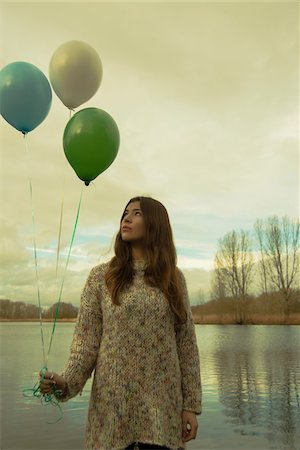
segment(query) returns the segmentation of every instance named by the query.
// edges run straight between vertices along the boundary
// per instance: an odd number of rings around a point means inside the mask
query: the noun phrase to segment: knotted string
[[[58,389],[54,383],[52,387],[52,393],[42,394],[40,390],[40,386],[44,379],[44,374],[48,369],[44,366],[40,371],[40,375],[41,379],[31,388],[23,388],[23,396],[32,398],[32,396],[36,398],[40,398],[41,404],[44,406],[51,405],[57,407],[59,410],[60,415],[56,421],[52,422],[45,422],[49,424],[54,424],[61,420],[63,416],[63,412],[59,401],[57,397],[61,397],[62,391]]]

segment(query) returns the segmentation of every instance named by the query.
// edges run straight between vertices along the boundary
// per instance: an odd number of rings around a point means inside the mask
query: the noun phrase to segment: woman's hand
[[[198,423],[196,418],[196,414],[194,412],[190,411],[183,410],[182,415],[182,436],[183,442],[186,442],[196,438],[198,427]]]
[[[40,377],[42,380],[40,384],[39,388],[42,394],[49,394],[53,392],[53,389],[64,391],[67,385],[66,380],[61,376],[56,373],[52,372],[47,372],[47,371],[43,373],[45,374],[40,373]]]

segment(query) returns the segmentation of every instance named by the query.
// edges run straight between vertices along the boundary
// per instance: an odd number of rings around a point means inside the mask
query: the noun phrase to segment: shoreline
[[[16,318],[12,319],[0,318],[0,322],[40,322],[40,319],[32,318],[24,319],[20,319]],[[57,319],[56,322],[64,322],[69,323],[67,322],[74,323],[75,323],[77,319],[75,318],[73,319]],[[42,319],[42,323],[54,323],[54,320],[52,319]]]
[[[237,323],[232,317],[225,316],[221,318],[215,315],[211,314],[212,315],[206,315],[206,317],[197,316],[193,316],[195,325],[300,325],[300,314],[295,315],[289,318],[290,319],[285,323],[283,316],[267,317],[255,317],[249,317],[247,323],[241,324]],[[0,323],[10,322],[21,323],[39,323],[41,319],[12,319],[0,318]],[[77,319],[73,318],[71,319],[57,319],[56,323],[76,323]],[[54,319],[42,319],[42,323],[54,323]]]
[[[239,324],[233,316],[227,313],[220,317],[219,315],[215,314],[208,314],[204,315],[194,314],[193,317],[195,324],[204,325],[263,325],[300,325],[300,314],[294,314],[289,316],[287,321],[284,316],[280,314],[276,314],[268,315],[267,314],[257,315],[252,314],[246,317],[245,323]]]

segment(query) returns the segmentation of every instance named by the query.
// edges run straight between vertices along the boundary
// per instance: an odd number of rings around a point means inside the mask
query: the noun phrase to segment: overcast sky
[[[103,63],[103,80],[96,95],[76,110],[92,106],[106,110],[117,121],[121,138],[119,153],[111,167],[86,188],[65,159],[62,144],[63,131],[69,119],[69,112],[54,93],[51,110],[44,122],[27,136],[28,156],[22,135],[1,118],[1,166],[3,265],[1,298],[36,302],[36,288],[33,249],[33,235],[28,177],[32,179],[38,262],[42,301],[45,306],[57,300],[81,190],[83,186],[82,205],[71,258],[65,281],[63,300],[78,304],[81,290],[91,266],[111,258],[110,250],[123,209],[129,198],[136,195],[149,195],[164,203],[169,212],[178,254],[178,265],[185,270],[193,303],[197,303],[197,293],[200,289],[208,292],[210,275],[218,239],[233,229],[252,229],[255,220],[275,214],[299,217],[299,157],[298,153],[299,99],[298,92],[299,70],[298,52],[299,4],[295,2],[93,3],[6,2],[1,4],[2,32],[1,67],[15,61],[27,61],[37,66],[49,77],[48,68],[52,53],[64,42],[75,39],[90,43],[98,53]],[[61,254],[58,277],[56,278],[56,256],[61,200],[65,201]]]

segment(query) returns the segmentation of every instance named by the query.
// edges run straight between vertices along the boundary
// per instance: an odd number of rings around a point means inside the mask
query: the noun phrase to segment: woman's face
[[[134,201],[136,202],[129,203],[127,207],[124,212],[123,218],[121,222],[121,236],[123,241],[132,242],[136,242],[140,241],[144,238],[145,234],[145,227],[144,220],[140,206],[140,201]]]

